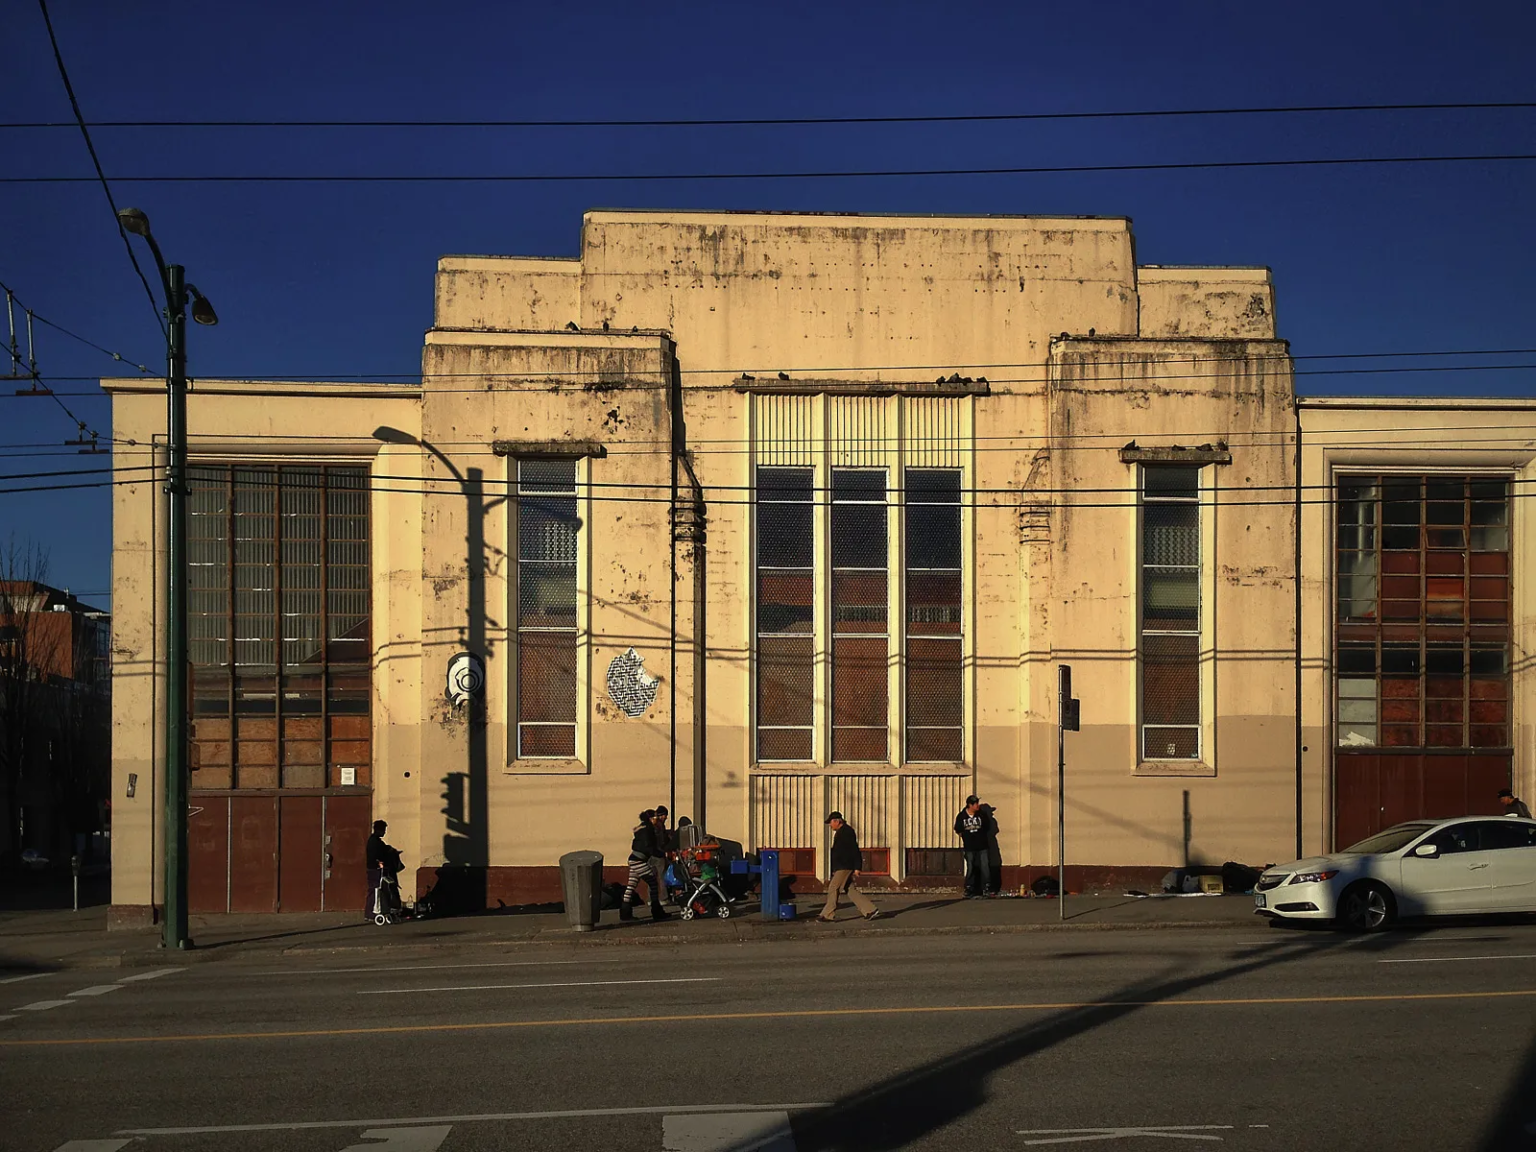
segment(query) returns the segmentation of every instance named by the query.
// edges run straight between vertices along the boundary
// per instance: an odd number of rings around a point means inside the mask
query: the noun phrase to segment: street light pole
[[[165,948],[190,948],[187,907],[187,798],[189,769],[188,665],[187,464],[185,321],[186,295],[182,265],[164,267],[168,325],[168,584],[169,614],[167,709],[164,934]]]
[[[190,768],[188,601],[188,512],[186,368],[185,325],[190,296],[193,318],[205,326],[218,323],[214,309],[195,287],[186,282],[182,265],[166,265],[144,212],[130,207],[117,213],[123,228],[145,239],[154,257],[165,294],[167,323],[168,559],[166,745],[164,884],[164,948],[189,950],[193,945],[188,928],[187,891],[187,798]]]

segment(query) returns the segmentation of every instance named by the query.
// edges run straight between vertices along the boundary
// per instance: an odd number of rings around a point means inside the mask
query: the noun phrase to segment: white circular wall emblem
[[[607,672],[606,681],[609,697],[628,717],[642,716],[655,700],[658,688],[658,680],[646,672],[642,656],[631,646],[627,651],[615,657],[610,664]]]

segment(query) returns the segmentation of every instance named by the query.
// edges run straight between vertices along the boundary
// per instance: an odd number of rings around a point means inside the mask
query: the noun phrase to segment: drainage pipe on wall
[[[1293,545],[1294,583],[1294,660],[1295,722],[1294,741],[1295,763],[1295,858],[1300,859],[1304,856],[1303,835],[1303,763],[1305,749],[1303,743],[1303,681],[1302,666],[1303,646],[1302,545],[1303,515],[1302,430],[1300,401],[1293,398],[1295,417],[1294,479],[1295,483],[1295,529]]]

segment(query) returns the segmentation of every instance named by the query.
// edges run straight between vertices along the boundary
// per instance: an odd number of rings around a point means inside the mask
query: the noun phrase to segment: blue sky
[[[970,4],[586,5],[287,3],[114,5],[53,0],[54,27],[87,119],[572,119],[914,115],[1536,99],[1536,4]],[[412,374],[431,312],[433,262],[444,253],[575,255],[582,212],[595,206],[1131,215],[1142,263],[1262,263],[1276,270],[1279,327],[1298,355],[1535,347],[1536,162],[866,179],[389,185],[116,183],[118,202],[145,208],[166,251],[217,304],[220,326],[191,331],[193,375]],[[936,125],[586,129],[96,129],[95,138],[107,176],[258,173],[671,172],[1117,164],[1297,157],[1536,152],[1536,110],[1505,110]],[[97,184],[0,185],[0,278],[38,313],[158,371],[164,347]],[[0,538],[32,539],[51,550],[53,581],[104,602],[110,574],[110,499],[102,489],[0,495]],[[6,20],[7,64],[0,77],[6,121],[71,118],[36,5],[14,0]],[[98,465],[60,445],[74,430],[57,406],[0,389],[0,471],[8,474]],[[1307,393],[1536,394],[1536,370],[1299,377]],[[76,130],[0,130],[0,175],[90,175],[89,160]],[[39,370],[58,378],[118,373],[106,356],[39,328]],[[63,399],[105,435],[110,405],[92,394]],[[97,391],[84,381],[58,383],[60,393]]]

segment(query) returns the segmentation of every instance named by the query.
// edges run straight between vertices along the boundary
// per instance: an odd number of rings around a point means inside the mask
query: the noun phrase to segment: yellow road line
[[[1127,1000],[928,1006],[912,1006],[707,1013],[481,1022],[199,1034],[0,1040],[0,1048],[284,1039],[563,1027],[756,1020],[785,1020],[841,1017],[1082,1010],[1124,1008],[1265,1006],[1418,1002],[1510,998],[1536,998],[1536,989],[1502,991],[1291,997],[1261,997],[1179,1000]]]

